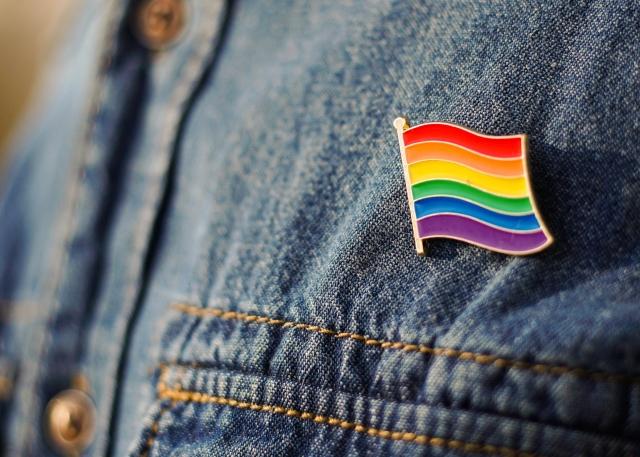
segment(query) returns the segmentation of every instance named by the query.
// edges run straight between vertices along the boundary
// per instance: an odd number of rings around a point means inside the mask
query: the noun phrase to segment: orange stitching
[[[169,406],[164,406],[159,412],[151,426],[150,430],[150,434],[140,454],[140,457],[147,457],[153,446],[157,438],[159,427],[159,423],[164,414],[169,408]],[[160,365],[161,372],[158,381],[156,391],[157,389],[157,399],[162,400],[162,393],[167,390],[166,381],[168,374],[168,367],[165,365]]]
[[[539,374],[545,374],[559,376],[564,374],[597,381],[604,381],[629,384],[640,384],[640,377],[636,377],[620,374],[559,365],[552,365],[541,363],[532,363],[504,358],[496,356],[443,347],[432,347],[421,344],[388,341],[376,339],[355,333],[347,332],[339,332],[319,326],[233,311],[227,311],[215,308],[204,308],[183,303],[178,303],[171,305],[174,309],[182,313],[199,317],[213,317],[226,320],[235,320],[248,323],[276,326],[288,329],[296,329],[324,335],[339,339],[349,339],[370,346],[407,352],[416,352],[434,356],[439,356],[477,363],[483,365],[493,365],[499,368],[512,368],[530,371]]]
[[[505,457],[536,457],[536,454],[522,451],[511,448],[484,444],[473,443],[452,439],[443,438],[403,431],[396,431],[376,428],[330,416],[325,416],[306,411],[301,411],[277,405],[260,404],[242,401],[231,398],[211,395],[195,391],[183,391],[179,386],[175,388],[165,388],[159,389],[159,397],[174,402],[189,402],[205,404],[214,404],[249,410],[283,415],[313,422],[319,424],[326,424],[368,435],[394,441],[402,441],[421,445],[453,449],[465,452],[498,455]]]
[[[161,418],[167,410],[165,406],[159,413],[157,417],[154,421],[151,428],[151,432],[146,442],[143,450],[140,455],[140,457],[147,457],[154,444],[157,437],[158,432],[159,428],[159,422]]]

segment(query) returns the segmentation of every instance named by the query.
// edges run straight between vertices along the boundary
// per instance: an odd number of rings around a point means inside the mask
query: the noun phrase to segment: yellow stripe
[[[435,179],[449,179],[468,184],[481,190],[506,197],[524,197],[528,196],[526,181],[524,177],[510,178],[493,176],[456,163],[440,160],[427,160],[408,165],[411,184],[414,184],[428,180]]]

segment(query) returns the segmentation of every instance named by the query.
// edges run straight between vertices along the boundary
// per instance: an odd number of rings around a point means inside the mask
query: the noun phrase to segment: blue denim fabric
[[[640,234],[640,113],[640,6],[634,1],[312,1],[189,0],[189,21],[178,44],[157,54],[145,50],[130,32],[131,4],[90,0],[83,9],[59,59],[38,114],[26,127],[5,179],[0,204],[0,375],[13,380],[14,389],[2,402],[3,445],[6,455],[55,456],[41,429],[45,403],[80,373],[87,377],[98,414],[96,436],[85,455],[215,456],[230,455],[618,456],[640,455]],[[509,257],[451,240],[429,240],[426,258],[416,256],[393,118],[404,113],[411,122],[450,121],[490,135],[527,133],[530,140],[529,167],[538,205],[557,242],[548,250],[530,257]]]

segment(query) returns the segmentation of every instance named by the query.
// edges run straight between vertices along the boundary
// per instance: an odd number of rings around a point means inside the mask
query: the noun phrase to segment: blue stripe
[[[423,217],[436,214],[449,213],[469,216],[492,225],[511,230],[533,230],[541,228],[534,213],[522,215],[508,215],[493,211],[467,201],[453,197],[430,197],[415,201],[416,218],[419,219]]]

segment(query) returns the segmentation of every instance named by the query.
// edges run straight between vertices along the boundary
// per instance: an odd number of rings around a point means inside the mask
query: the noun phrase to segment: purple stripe
[[[513,233],[501,230],[462,216],[456,215],[442,214],[424,218],[417,221],[419,238],[440,237],[449,237],[459,239],[491,249],[515,253],[524,253],[537,250],[544,246],[548,243],[548,239],[542,230],[528,233]]]

